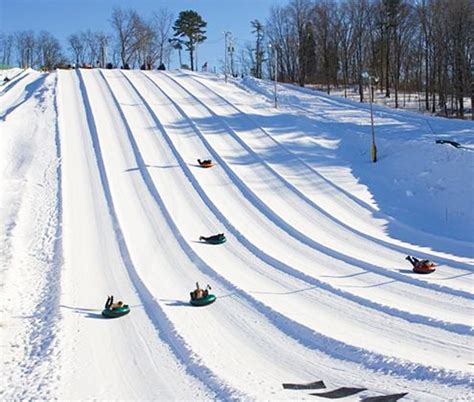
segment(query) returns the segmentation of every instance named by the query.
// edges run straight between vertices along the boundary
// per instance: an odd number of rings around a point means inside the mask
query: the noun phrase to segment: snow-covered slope
[[[473,367],[474,157],[474,123],[437,119],[378,107],[375,113],[379,162],[370,163],[370,118],[367,107],[306,89],[279,85],[279,110],[272,108],[272,83],[247,78],[224,83],[220,76],[179,71],[157,72],[107,70],[59,71],[50,75],[23,70],[1,88],[1,201],[2,325],[2,398],[215,400],[272,400],[312,398],[309,393],[351,387],[365,389],[345,399],[359,400],[378,395],[408,393],[403,400],[464,400],[473,399]],[[118,320],[103,319],[100,311],[108,293],[129,303],[132,313]],[[191,307],[187,299],[196,282],[210,284],[218,301],[205,308]],[[436,261],[437,272],[422,276],[414,274],[404,256],[410,254]],[[323,379],[327,390],[284,390],[282,383],[306,383]],[[199,242],[199,236],[225,232],[228,242],[214,247]],[[438,139],[450,139],[464,144],[463,149],[434,143]],[[213,169],[199,168],[197,158],[215,160]]]

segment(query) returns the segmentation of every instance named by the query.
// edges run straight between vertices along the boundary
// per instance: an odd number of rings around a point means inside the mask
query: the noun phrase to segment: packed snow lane
[[[64,233],[63,237],[64,253],[63,293],[61,305],[64,322],[61,384],[60,398],[72,399],[81,398],[171,399],[178,393],[184,398],[204,397],[203,388],[178,365],[167,345],[161,342],[151,321],[141,306],[142,302],[138,296],[129,277],[126,266],[129,262],[123,260],[117,235],[106,195],[107,178],[102,164],[97,130],[100,126],[100,117],[91,111],[95,101],[102,102],[99,94],[87,92],[85,86],[80,84],[75,72],[60,71],[58,99],[63,156],[63,173],[66,178],[63,188],[64,208]],[[109,320],[101,318],[101,310],[107,295],[112,293],[131,305],[132,313],[122,319]]]
[[[3,82],[0,86],[0,95],[4,96],[3,95],[9,91],[21,81],[25,78],[32,73],[39,73],[29,68],[25,69],[19,68],[11,68],[13,69],[0,70],[0,80]],[[9,81],[5,81],[6,78]]]
[[[8,119],[0,120],[0,283],[2,299],[0,308],[2,321],[0,327],[1,353],[0,370],[4,387],[0,386],[0,399],[13,400],[30,398],[49,399],[53,397],[58,383],[56,373],[58,369],[57,358],[60,351],[58,347],[60,278],[61,264],[61,225],[60,156],[55,105],[56,95],[56,78],[54,74],[41,76],[41,85],[28,96],[23,96],[27,86],[38,79],[38,73],[32,74],[24,73],[25,81],[18,82],[17,93],[23,102],[18,103],[16,98],[1,98],[1,110],[11,110]]]
[[[47,86],[43,86],[49,74],[39,72],[29,69],[18,78],[11,83],[0,93],[1,97],[0,110],[0,120],[6,120],[11,113],[26,102],[32,97],[36,97],[40,102],[43,98],[43,94],[46,90]]]

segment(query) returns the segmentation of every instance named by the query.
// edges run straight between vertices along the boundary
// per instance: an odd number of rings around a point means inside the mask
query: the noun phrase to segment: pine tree
[[[174,36],[176,38],[187,38],[187,40],[183,40],[179,43],[183,43],[190,55],[190,62],[191,70],[194,70],[194,54],[197,44],[202,43],[206,38],[204,28],[208,25],[197,12],[190,10],[180,12],[178,19],[174,22],[173,30],[175,31]]]

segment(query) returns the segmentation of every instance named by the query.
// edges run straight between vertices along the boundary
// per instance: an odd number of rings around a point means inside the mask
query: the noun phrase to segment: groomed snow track
[[[50,202],[57,204],[48,221],[52,235],[49,264],[44,275],[51,284],[35,304],[48,312],[48,318],[35,318],[42,351],[23,355],[40,363],[48,356],[47,368],[55,373],[30,369],[9,377],[18,384],[4,395],[11,398],[201,400],[276,400],[308,398],[311,391],[284,389],[282,383],[306,383],[323,380],[328,390],[343,387],[367,389],[351,397],[355,400],[381,395],[407,393],[403,400],[467,400],[473,397],[473,251],[470,242],[423,232],[393,218],[352,194],[337,180],[319,170],[314,158],[297,151],[285,136],[295,129],[311,144],[311,136],[325,112],[300,105],[280,111],[252,107],[252,90],[205,75],[180,71],[58,70],[54,83],[54,113],[57,126],[51,144],[57,184],[50,186]],[[2,120],[15,119],[34,98],[41,107],[44,88],[52,89],[53,79],[30,70],[19,74],[2,95]],[[131,305],[131,314],[111,321],[100,317],[101,307],[109,293]],[[210,284],[218,301],[206,308],[192,308],[187,301],[196,281],[203,285]],[[430,258],[439,264],[436,274],[415,276],[404,259],[407,254]],[[14,254],[18,236],[11,229],[5,236],[9,254],[5,254],[6,266],[19,263]],[[220,247],[202,244],[198,236],[225,232],[228,241]],[[323,99],[340,113],[360,111],[355,105]],[[197,158],[214,160],[213,169],[201,169],[196,162]],[[35,388],[28,394],[26,376],[35,372]],[[400,235],[394,238],[384,229],[388,220]],[[9,357],[2,368],[22,363]],[[430,239],[437,245],[432,250],[425,245]],[[307,116],[298,122],[297,112]],[[394,112],[391,118],[404,119]]]

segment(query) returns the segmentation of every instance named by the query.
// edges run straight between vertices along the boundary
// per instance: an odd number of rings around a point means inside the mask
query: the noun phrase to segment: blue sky
[[[133,8],[143,16],[149,16],[155,9],[166,8],[174,14],[176,18],[180,11],[192,9],[198,12],[207,23],[207,41],[202,44],[199,49],[199,66],[207,60],[210,68],[214,66],[218,68],[223,57],[224,49],[224,31],[231,31],[236,39],[237,47],[243,46],[246,41],[253,41],[253,36],[251,32],[250,21],[256,19],[265,22],[272,5],[287,5],[290,0],[134,0],[0,0],[0,29],[4,32],[10,33],[20,30],[30,29],[37,32],[47,30],[57,37],[65,48],[68,35],[78,31],[89,29],[96,31],[112,32],[109,21],[113,7]],[[183,57],[183,63],[188,60],[187,52]],[[177,54],[173,59],[177,60]]]

